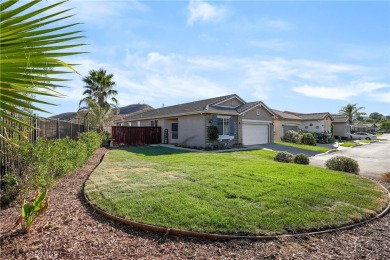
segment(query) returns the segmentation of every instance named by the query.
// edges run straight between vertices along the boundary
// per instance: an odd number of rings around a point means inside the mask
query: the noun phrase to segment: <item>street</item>
[[[340,150],[326,154],[317,155],[310,158],[310,165],[321,167],[325,167],[325,162],[329,159],[335,156],[343,156],[352,158],[358,161],[360,172],[359,174],[368,177],[380,179],[380,175],[386,172],[390,172],[390,134],[384,134],[378,138],[382,139],[386,139],[386,141],[375,142],[370,144],[360,146],[352,148],[348,148]]]

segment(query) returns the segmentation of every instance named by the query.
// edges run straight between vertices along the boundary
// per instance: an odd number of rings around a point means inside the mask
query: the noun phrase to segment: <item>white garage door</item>
[[[253,122],[249,123],[245,122],[243,122],[243,145],[265,144],[269,143],[269,139],[268,130],[269,126],[264,124],[257,124]]]

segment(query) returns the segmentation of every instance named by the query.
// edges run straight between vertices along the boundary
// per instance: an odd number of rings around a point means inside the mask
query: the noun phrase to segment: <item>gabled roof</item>
[[[333,119],[333,122],[336,123],[344,123],[349,121],[347,120],[349,120],[347,116],[343,115],[332,115]]]
[[[299,117],[294,114],[289,113],[280,111],[278,110],[272,109],[272,111],[277,117],[282,119],[297,120],[301,120],[303,119]]]
[[[143,119],[158,118],[174,116],[187,115],[202,113],[219,113],[231,115],[238,115],[237,111],[233,108],[223,108],[215,105],[230,99],[233,97],[237,97],[239,100],[243,100],[234,94],[230,95],[223,96],[202,100],[186,103],[170,106],[160,108],[149,111],[144,113],[138,114],[133,116],[125,117],[124,120],[132,120]]]
[[[263,103],[259,101],[247,103],[236,94],[235,94],[207,99],[171,106],[155,109],[147,112],[129,116],[124,118],[124,121],[129,120],[140,120],[160,118],[174,117],[186,115],[201,114],[210,114],[233,115],[239,115],[260,105],[270,112],[273,115],[272,111]],[[244,104],[234,107],[228,107],[218,105],[233,98],[235,98]]]
[[[297,116],[301,118],[303,119],[301,120],[323,120],[324,118],[328,116],[332,119],[334,118],[327,112],[322,112],[324,113],[318,113],[302,114],[294,114]]]

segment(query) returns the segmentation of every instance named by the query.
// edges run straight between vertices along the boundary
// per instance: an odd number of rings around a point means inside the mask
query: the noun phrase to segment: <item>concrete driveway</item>
[[[376,178],[380,178],[380,175],[386,172],[390,172],[390,134],[385,134],[379,137],[381,139],[386,139],[386,141],[382,141],[360,146],[351,148],[347,148],[330,153],[317,155],[310,158],[310,165],[321,167],[325,167],[325,162],[329,159],[335,156],[344,156],[352,158],[358,161],[360,172],[359,174],[367,177]]]

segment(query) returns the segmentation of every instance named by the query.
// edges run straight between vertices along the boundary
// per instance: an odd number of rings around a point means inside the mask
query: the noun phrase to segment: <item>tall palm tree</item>
[[[343,115],[347,116],[349,120],[349,124],[352,125],[353,121],[353,117],[356,116],[356,117],[359,116],[367,114],[364,112],[359,112],[365,107],[357,107],[357,106],[356,102],[355,104],[349,104],[341,108],[339,111],[340,114]]]
[[[60,2],[37,9],[36,5],[42,1],[31,1],[21,2],[13,0],[0,2],[0,119],[0,139],[7,139],[5,134],[8,130],[18,132],[20,126],[30,127],[21,117],[32,117],[31,111],[37,111],[48,112],[40,108],[35,104],[52,104],[43,100],[46,97],[58,97],[63,96],[55,88],[64,86],[60,84],[67,80],[61,75],[75,71],[73,67],[61,60],[62,57],[78,54],[82,52],[70,52],[66,49],[74,48],[82,45],[73,42],[83,37],[79,35],[79,31],[68,31],[66,30],[78,24],[76,23],[61,26],[55,25],[56,22],[67,19],[73,16],[67,14],[69,9],[47,14],[47,12],[64,3]]]
[[[118,104],[118,100],[114,96],[118,95],[118,92],[112,88],[117,84],[113,80],[113,74],[107,74],[107,71],[101,68],[98,70],[90,70],[89,75],[83,78],[84,83],[88,84],[83,88],[87,89],[83,92],[83,95],[88,95],[80,101],[80,105],[84,103],[88,105],[87,99],[91,99],[93,100],[102,108],[106,106],[116,107]],[[109,100],[113,102],[113,105],[108,102]]]

